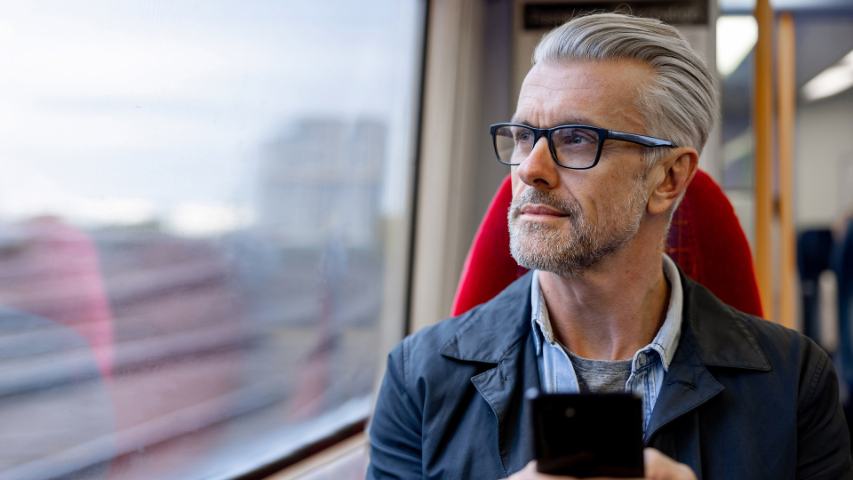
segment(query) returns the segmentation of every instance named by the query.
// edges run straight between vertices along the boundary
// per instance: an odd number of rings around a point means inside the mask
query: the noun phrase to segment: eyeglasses
[[[489,126],[497,159],[500,163],[508,165],[519,165],[529,156],[533,148],[540,138],[546,138],[552,157],[557,164],[565,168],[582,170],[594,167],[599,161],[604,142],[608,139],[624,141],[654,148],[661,147],[676,147],[671,141],[648,136],[605,129],[587,125],[561,125],[545,129],[531,127],[526,125],[510,123],[500,123]]]

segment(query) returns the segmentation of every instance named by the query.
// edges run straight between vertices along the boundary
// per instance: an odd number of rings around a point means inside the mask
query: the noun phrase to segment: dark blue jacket
[[[732,309],[699,285],[682,275],[684,294],[683,326],[679,345],[658,397],[645,438],[646,444],[691,467],[701,479],[853,479],[848,430],[839,401],[837,380],[828,356],[810,340],[796,332]],[[516,281],[494,299],[465,314],[427,328],[405,340],[391,352],[370,428],[371,458],[367,478],[491,479],[504,477],[523,468],[533,457],[528,412],[522,394],[527,388],[540,386],[530,324],[530,273]]]

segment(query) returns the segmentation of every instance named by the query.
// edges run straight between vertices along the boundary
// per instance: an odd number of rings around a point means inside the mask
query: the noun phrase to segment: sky
[[[0,154],[5,169],[0,179],[0,217],[6,220],[51,213],[85,225],[128,223],[156,219],[175,224],[175,229],[215,229],[251,220],[261,147],[291,122],[306,116],[327,116],[352,120],[362,116],[384,119],[390,126],[382,206],[391,213],[406,204],[409,136],[414,115],[422,11],[415,0],[297,2],[293,1],[58,1],[20,2],[3,0],[0,22]]]

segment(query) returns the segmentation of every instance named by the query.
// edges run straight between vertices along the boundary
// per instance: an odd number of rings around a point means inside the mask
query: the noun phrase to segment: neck
[[[631,242],[622,249],[596,265],[577,275],[564,277],[548,272],[539,271],[539,280],[555,336],[570,350],[576,354],[590,359],[619,360],[631,358],[636,351],[650,343],[659,329],[665,316],[669,295],[669,286],[662,269],[662,251],[658,247],[651,256],[648,248],[641,248],[637,243]]]

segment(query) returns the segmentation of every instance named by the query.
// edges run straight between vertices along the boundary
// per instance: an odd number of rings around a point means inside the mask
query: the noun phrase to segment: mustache
[[[520,215],[520,211],[523,206],[527,204],[540,204],[550,207],[571,218],[577,218],[581,213],[581,209],[579,204],[574,198],[570,199],[562,199],[551,193],[532,188],[528,188],[523,191],[516,197],[512,200],[509,211],[509,219],[515,219]]]

